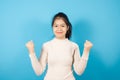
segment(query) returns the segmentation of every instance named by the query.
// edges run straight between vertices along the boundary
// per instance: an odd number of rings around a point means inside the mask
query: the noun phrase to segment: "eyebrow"
[[[65,23],[61,23],[63,24],[59,24],[61,25],[67,25]],[[53,25],[58,25],[58,24],[54,23]]]

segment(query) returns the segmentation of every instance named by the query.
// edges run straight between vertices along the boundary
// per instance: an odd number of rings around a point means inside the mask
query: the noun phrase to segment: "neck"
[[[59,38],[55,37],[55,39],[61,41],[68,40],[68,38]]]
[[[57,39],[62,40],[67,39],[65,37],[61,38],[55,37]]]

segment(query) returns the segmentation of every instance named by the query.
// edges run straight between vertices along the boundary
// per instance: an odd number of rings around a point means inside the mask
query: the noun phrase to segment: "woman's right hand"
[[[32,40],[30,42],[29,40],[26,44],[27,49],[28,48],[29,53],[34,53],[34,44]]]

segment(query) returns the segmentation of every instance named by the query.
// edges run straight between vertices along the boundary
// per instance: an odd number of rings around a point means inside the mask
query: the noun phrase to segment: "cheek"
[[[66,33],[68,29],[66,28],[65,28],[62,30]]]
[[[55,29],[53,26],[52,28],[53,32]]]
[[[58,30],[55,28],[53,28],[54,33],[56,31]]]

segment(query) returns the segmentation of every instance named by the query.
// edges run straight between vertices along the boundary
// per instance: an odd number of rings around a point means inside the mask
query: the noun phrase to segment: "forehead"
[[[56,18],[54,22],[54,24],[66,24],[63,18]]]

